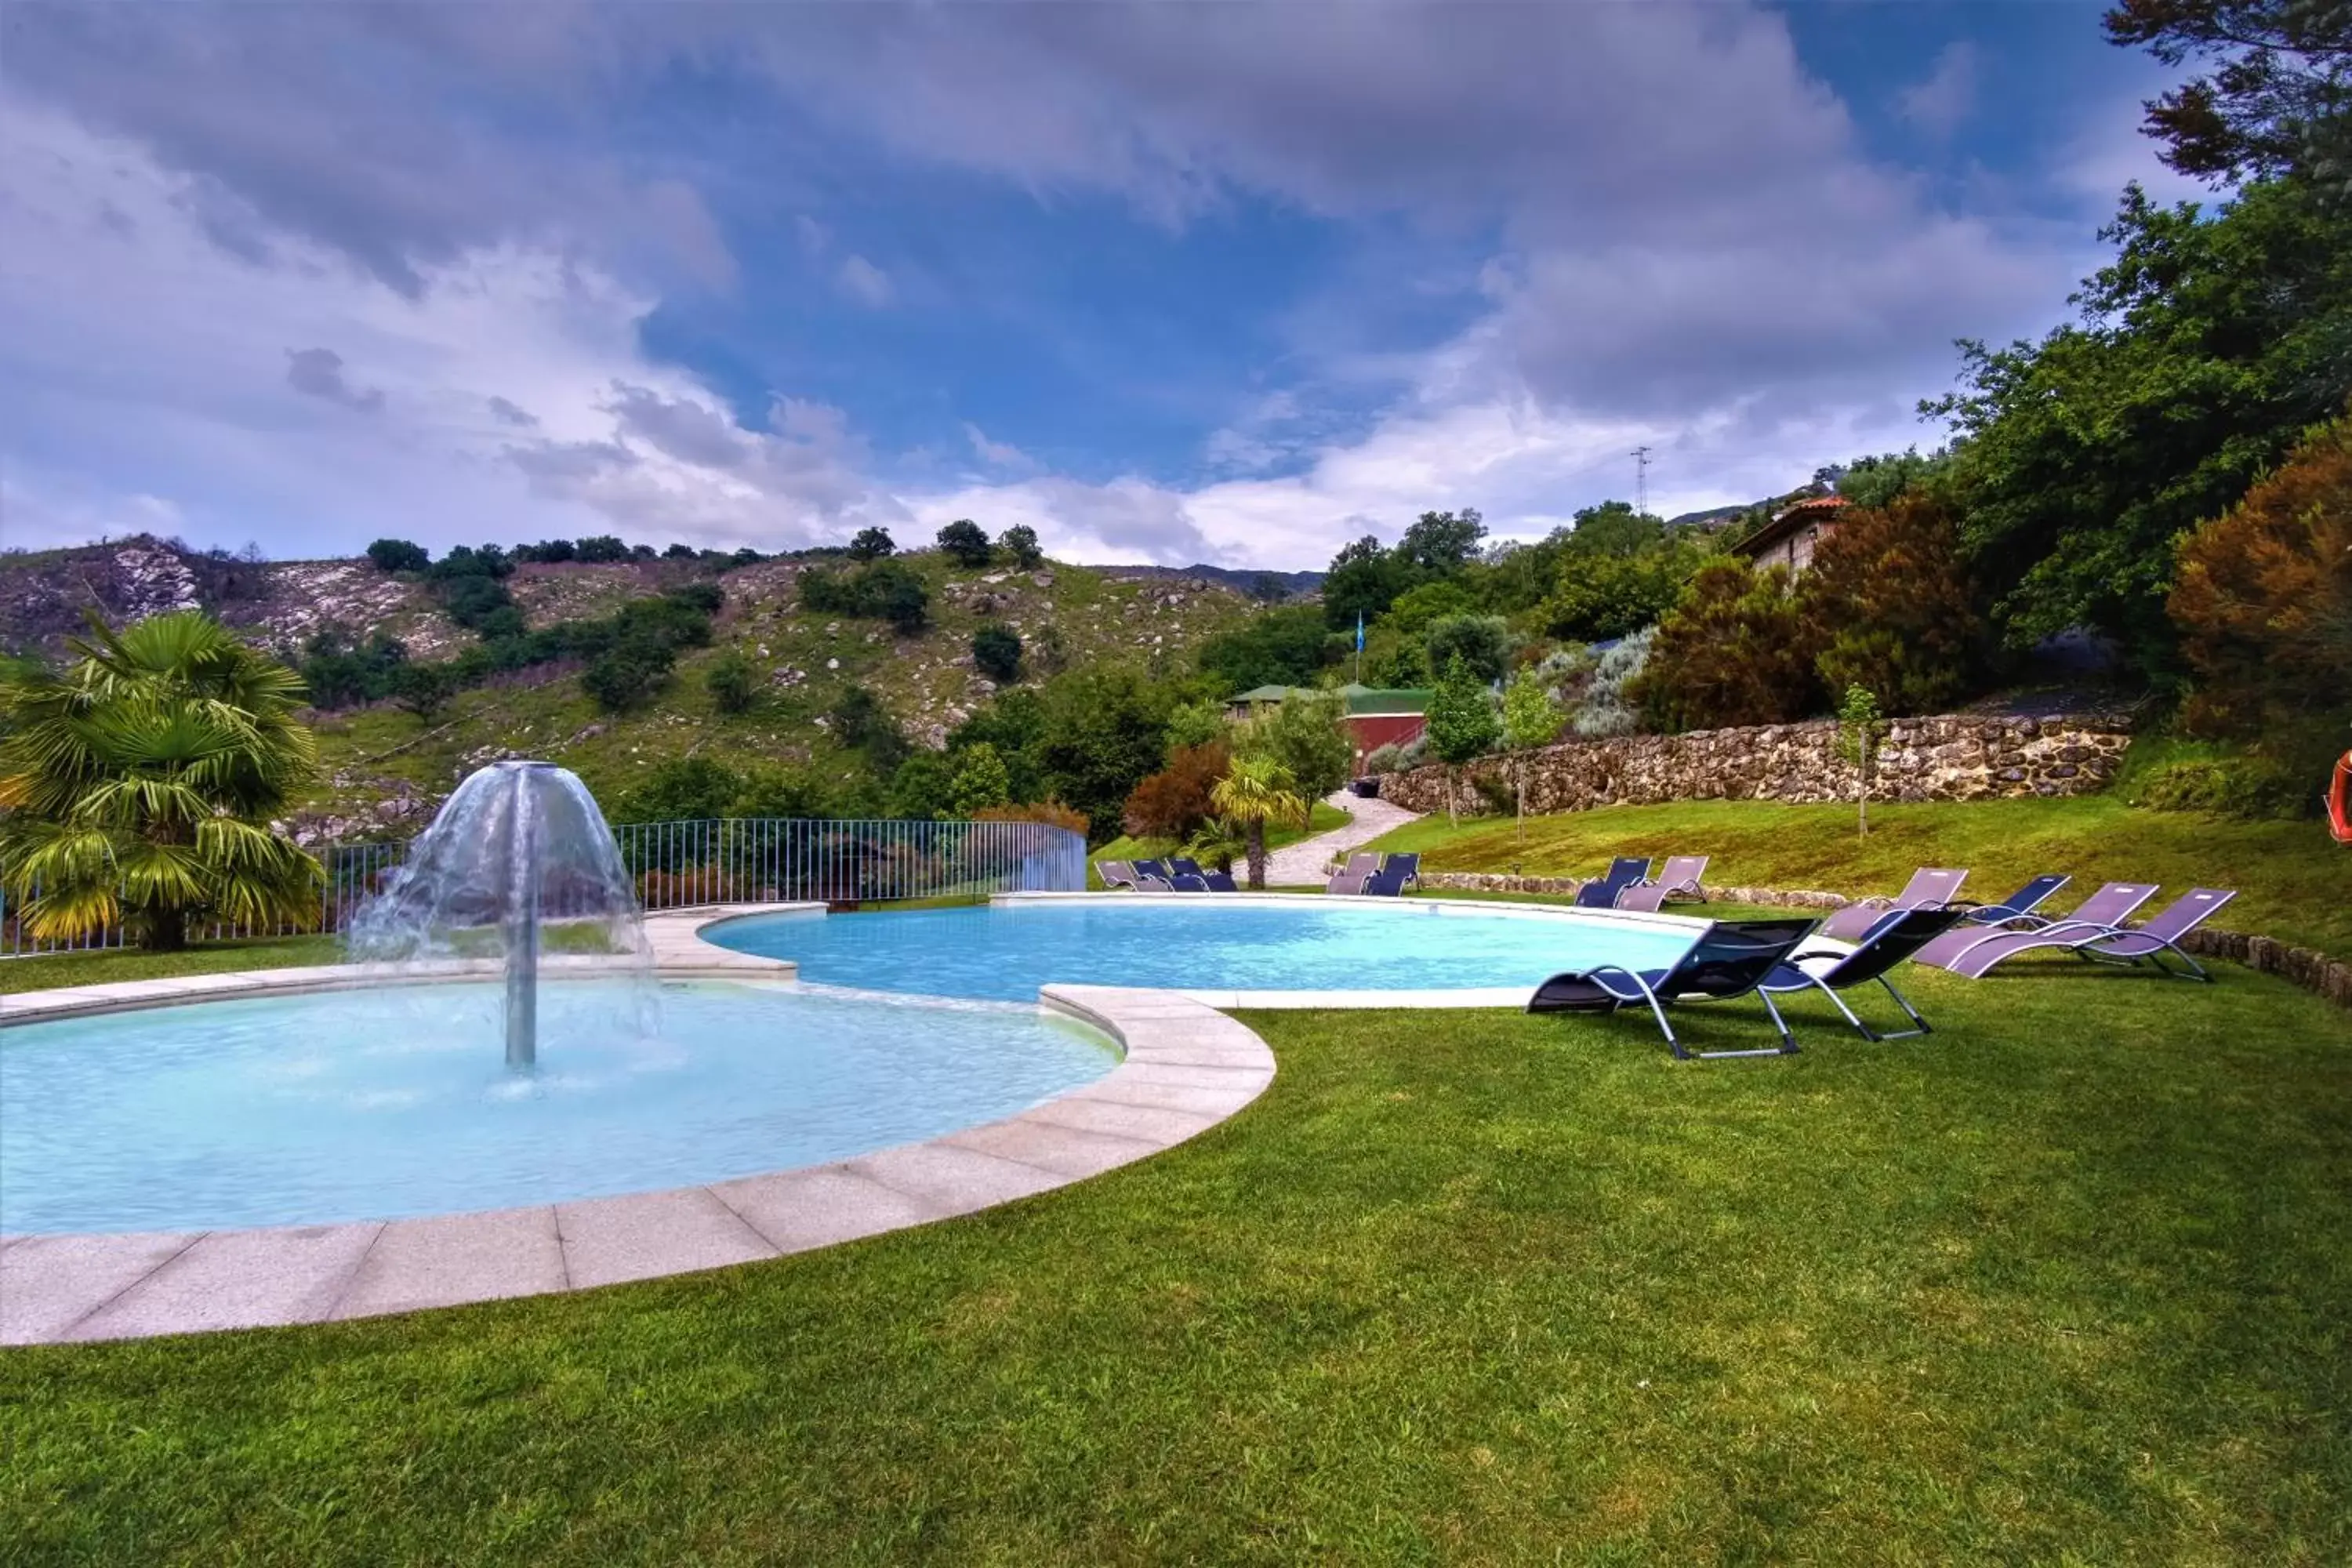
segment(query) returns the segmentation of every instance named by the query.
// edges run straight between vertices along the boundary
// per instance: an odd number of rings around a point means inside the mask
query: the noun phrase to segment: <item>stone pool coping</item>
[[[1109,1074],[1006,1119],[835,1163],[675,1189],[473,1213],[385,1221],[194,1232],[0,1237],[0,1344],[57,1343],[338,1321],[605,1286],[772,1258],[954,1216],[1055,1189],[1163,1151],[1220,1123],[1262,1094],[1276,1071],[1272,1050],[1248,1027],[1198,1002],[1168,992],[1059,984],[1042,989],[1041,1005],[1100,1028],[1122,1052]],[[273,971],[87,988],[62,1006],[10,1008],[12,1023],[147,1007],[201,997],[342,989],[374,977],[352,966],[323,966],[341,973]],[[658,967],[665,975],[788,980],[793,965],[709,947],[695,933],[724,918],[793,906],[731,906],[649,918]]]

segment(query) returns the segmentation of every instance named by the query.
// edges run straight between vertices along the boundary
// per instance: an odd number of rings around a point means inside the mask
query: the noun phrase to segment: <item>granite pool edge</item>
[[[1261,1095],[1276,1075],[1274,1054],[1254,1031],[1198,1001],[1165,991],[1062,984],[1043,988],[1041,1005],[1101,1028],[1122,1052],[1109,1074],[1004,1119],[838,1162],[649,1193],[403,1220],[194,1232],[0,1237],[0,1346],[78,1342],[348,1320],[587,1289],[761,1261],[952,1217],[1067,1185],[1171,1148],[1223,1121]],[[661,918],[696,945],[699,929],[749,909],[739,906]],[[738,977],[790,971],[780,961],[754,960],[757,967],[715,963],[709,972]],[[674,942],[663,973],[700,973],[691,947]],[[178,992],[84,1007],[101,1012],[191,998]],[[221,994],[263,994],[250,984],[209,988]]]

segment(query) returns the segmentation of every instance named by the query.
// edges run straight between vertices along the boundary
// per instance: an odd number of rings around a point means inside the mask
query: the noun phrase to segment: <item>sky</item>
[[[350,4],[11,5],[0,12],[0,545],[30,549],[144,531],[288,559],[352,553],[380,536],[446,545],[614,533],[633,542],[781,550],[840,542],[870,523],[917,544],[950,519],[1032,526],[1062,559],[1314,569],[1362,533],[1392,541],[1421,510],[1477,507],[1497,537],[1534,537],[1634,487],[1633,448],[1647,446],[1650,507],[1662,514],[1754,500],[1862,453],[1940,444],[1916,405],[1954,384],[1956,339],[2032,337],[2060,322],[2126,180],[2170,200],[2205,194],[2161,168],[2137,126],[2161,68],[2103,41],[2097,5],[1860,0],[1255,5]]]

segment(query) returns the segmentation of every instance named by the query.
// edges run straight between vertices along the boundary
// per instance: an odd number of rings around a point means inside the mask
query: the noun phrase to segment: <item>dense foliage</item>
[[[1170,752],[1166,768],[1143,779],[1126,799],[1120,818],[1128,836],[1145,838],[1189,839],[1214,814],[1210,796],[1216,782],[1225,774],[1232,754],[1223,741],[1212,741],[1203,744],[1179,746]]]
[[[1007,626],[992,623],[978,629],[971,637],[971,651],[976,671],[1003,684],[1017,680],[1021,672],[1023,645],[1020,637]]]
[[[1241,626],[1208,638],[1198,656],[1201,670],[1218,679],[1228,696],[1265,685],[1309,685],[1329,659],[1329,639],[1320,613],[1311,606],[1281,606],[1260,611]]]
[[[810,568],[799,578],[802,605],[814,612],[885,620],[900,635],[919,635],[929,625],[929,591],[919,572],[901,560],[878,557],[845,570]]]
[[[992,555],[992,547],[986,532],[970,519],[953,521],[941,528],[936,536],[939,548],[958,564],[969,568],[983,567],[989,563]]]

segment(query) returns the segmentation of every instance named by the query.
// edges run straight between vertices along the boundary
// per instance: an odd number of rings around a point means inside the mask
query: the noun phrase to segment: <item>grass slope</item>
[[[2352,1066],[2336,1014],[2277,982],[2231,972],[2216,990],[2065,968],[1975,986],[1923,975],[1916,996],[1940,1026],[1929,1041],[1867,1046],[1806,1008],[1808,1054],[1765,1063],[1675,1066],[1638,1023],[1458,1013],[1256,1016],[1282,1066],[1268,1094],[1228,1124],[1142,1165],[983,1215],[797,1258],[698,1277],[367,1323],[0,1353],[0,1536],[15,1562],[534,1563],[1344,1562],[2331,1563],[2352,1558]],[[1709,1044],[1757,1036],[1752,1007],[1695,1023]]]
[[[1202,641],[1243,623],[1253,611],[1245,599],[1222,588],[1190,593],[1181,584],[1123,582],[1058,563],[1034,573],[954,568],[935,551],[901,557],[927,580],[933,625],[918,637],[898,637],[883,623],[808,612],[799,606],[792,572],[773,564],[747,567],[719,579],[729,596],[712,647],[684,653],[666,690],[641,710],[617,715],[599,711],[571,675],[529,686],[490,688],[460,695],[430,726],[391,706],[324,717],[318,727],[328,781],[312,805],[325,809],[385,796],[404,784],[436,795],[446,791],[473,756],[499,749],[545,757],[577,771],[602,797],[627,786],[656,763],[690,753],[736,764],[806,766],[846,777],[854,767],[817,721],[854,682],[870,688],[918,743],[930,741],[986,699],[969,665],[971,634],[992,621],[1012,625],[1028,646],[1028,678],[1039,674],[1039,642],[1048,626],[1059,636],[1067,666],[1119,661],[1165,672],[1188,668]],[[611,610],[625,592],[651,593],[627,568],[539,568],[522,596],[538,619]],[[730,648],[751,660],[765,695],[752,712],[730,718],[715,712],[703,680],[710,661]],[[799,672],[789,685],[773,679],[783,671]]]
[[[1871,834],[1858,838],[1852,807],[1715,801],[1604,808],[1528,820],[1522,850],[1508,819],[1476,818],[1451,827],[1443,816],[1423,817],[1377,840],[1376,850],[1421,850],[1425,869],[1594,876],[1616,855],[1708,854],[1710,885],[1827,889],[1851,895],[1895,892],[1914,868],[1925,865],[1969,868],[1967,894],[1984,901],[2004,897],[2034,874],[2059,870],[2075,879],[2055,901],[2065,908],[2106,881],[2156,881],[2162,889],[2149,910],[2192,886],[2236,889],[2241,895],[2214,922],[2352,957],[2352,855],[2332,845],[2315,823],[2229,821],[2133,809],[2109,795],[2072,798],[1871,806]]]
[[[64,986],[91,985],[122,981],[341,962],[341,940],[330,934],[203,942],[179,953],[155,954],[134,950],[61,954],[0,962],[0,995]]]

